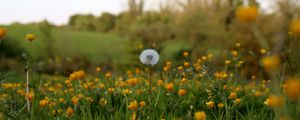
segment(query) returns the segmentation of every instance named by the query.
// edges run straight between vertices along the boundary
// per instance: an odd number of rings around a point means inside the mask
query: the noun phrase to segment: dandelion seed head
[[[140,55],[140,60],[143,64],[148,65],[154,66],[154,65],[158,63],[159,59],[159,55],[155,50],[151,49],[147,49],[143,51]]]

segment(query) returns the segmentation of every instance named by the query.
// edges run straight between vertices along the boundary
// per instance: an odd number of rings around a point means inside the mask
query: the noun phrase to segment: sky
[[[36,22],[41,21],[45,19],[57,25],[66,24],[70,16],[77,13],[99,15],[104,12],[108,12],[116,14],[122,11],[127,9],[127,0],[2,0],[0,4],[0,24],[10,24],[15,22],[24,23]],[[154,9],[158,7],[159,0],[146,0],[146,6],[145,4],[146,9]],[[263,8],[268,8],[270,0],[258,0],[261,4]]]

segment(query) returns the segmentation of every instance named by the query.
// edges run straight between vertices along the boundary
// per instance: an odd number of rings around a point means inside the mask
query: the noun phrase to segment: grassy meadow
[[[58,120],[153,120],[276,120],[300,120],[300,55],[299,51],[300,29],[300,3],[293,0],[282,1],[277,0],[273,13],[269,13],[262,10],[256,0],[242,1],[222,1],[204,2],[200,0],[191,0],[187,2],[178,1],[161,7],[159,11],[145,11],[138,6],[142,6],[144,0],[128,0],[129,10],[116,15],[104,12],[100,17],[89,14],[78,14],[71,16],[68,24],[62,25],[55,25],[47,21],[25,24],[16,23],[8,25],[0,25],[0,120],[22,119],[33,120],[49,119]]]

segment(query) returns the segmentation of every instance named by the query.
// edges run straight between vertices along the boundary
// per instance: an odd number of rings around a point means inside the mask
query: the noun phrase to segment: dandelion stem
[[[30,102],[28,97],[29,93],[29,71],[28,66],[27,64],[25,68],[26,74],[26,89],[27,99],[26,97],[27,103],[27,109],[29,113],[30,110]]]
[[[27,98],[26,96],[27,105],[27,109],[29,113],[30,111],[30,101],[29,98],[30,97],[29,93],[30,95],[29,90],[29,83],[30,85],[29,80],[29,76],[30,64],[31,58],[30,60],[31,56],[29,55],[28,55],[29,57],[27,61],[27,63],[25,67],[26,77],[26,92]],[[31,53],[32,49],[31,42],[29,44],[29,54]]]
[[[149,93],[151,93],[152,85],[152,70],[150,65],[149,70]]]

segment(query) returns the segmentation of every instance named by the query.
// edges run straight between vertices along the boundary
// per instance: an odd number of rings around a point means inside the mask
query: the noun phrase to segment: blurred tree
[[[128,3],[129,11],[132,16],[132,17],[136,17],[142,14],[143,13],[144,5],[144,0],[128,0]]]
[[[175,34],[172,27],[172,22],[170,16],[166,15],[163,15],[158,12],[146,12],[141,16],[140,16],[138,20],[134,23],[133,24],[131,28],[131,36],[133,36],[138,37],[135,39],[140,39],[143,41],[143,45],[148,48],[150,47],[151,48],[155,47],[159,48],[160,47],[156,45],[158,45],[165,41],[172,39],[174,39],[175,35]]]
[[[85,15],[79,14],[75,14],[77,15],[74,15],[70,17],[68,25],[73,29],[78,30],[93,31],[95,30],[95,28],[94,24],[95,18],[94,16],[90,14]]]
[[[114,28],[115,27],[116,17],[115,15],[108,13],[107,14],[106,12],[101,15],[102,16],[96,17],[95,23],[95,27],[96,31],[104,32],[108,32]]]

